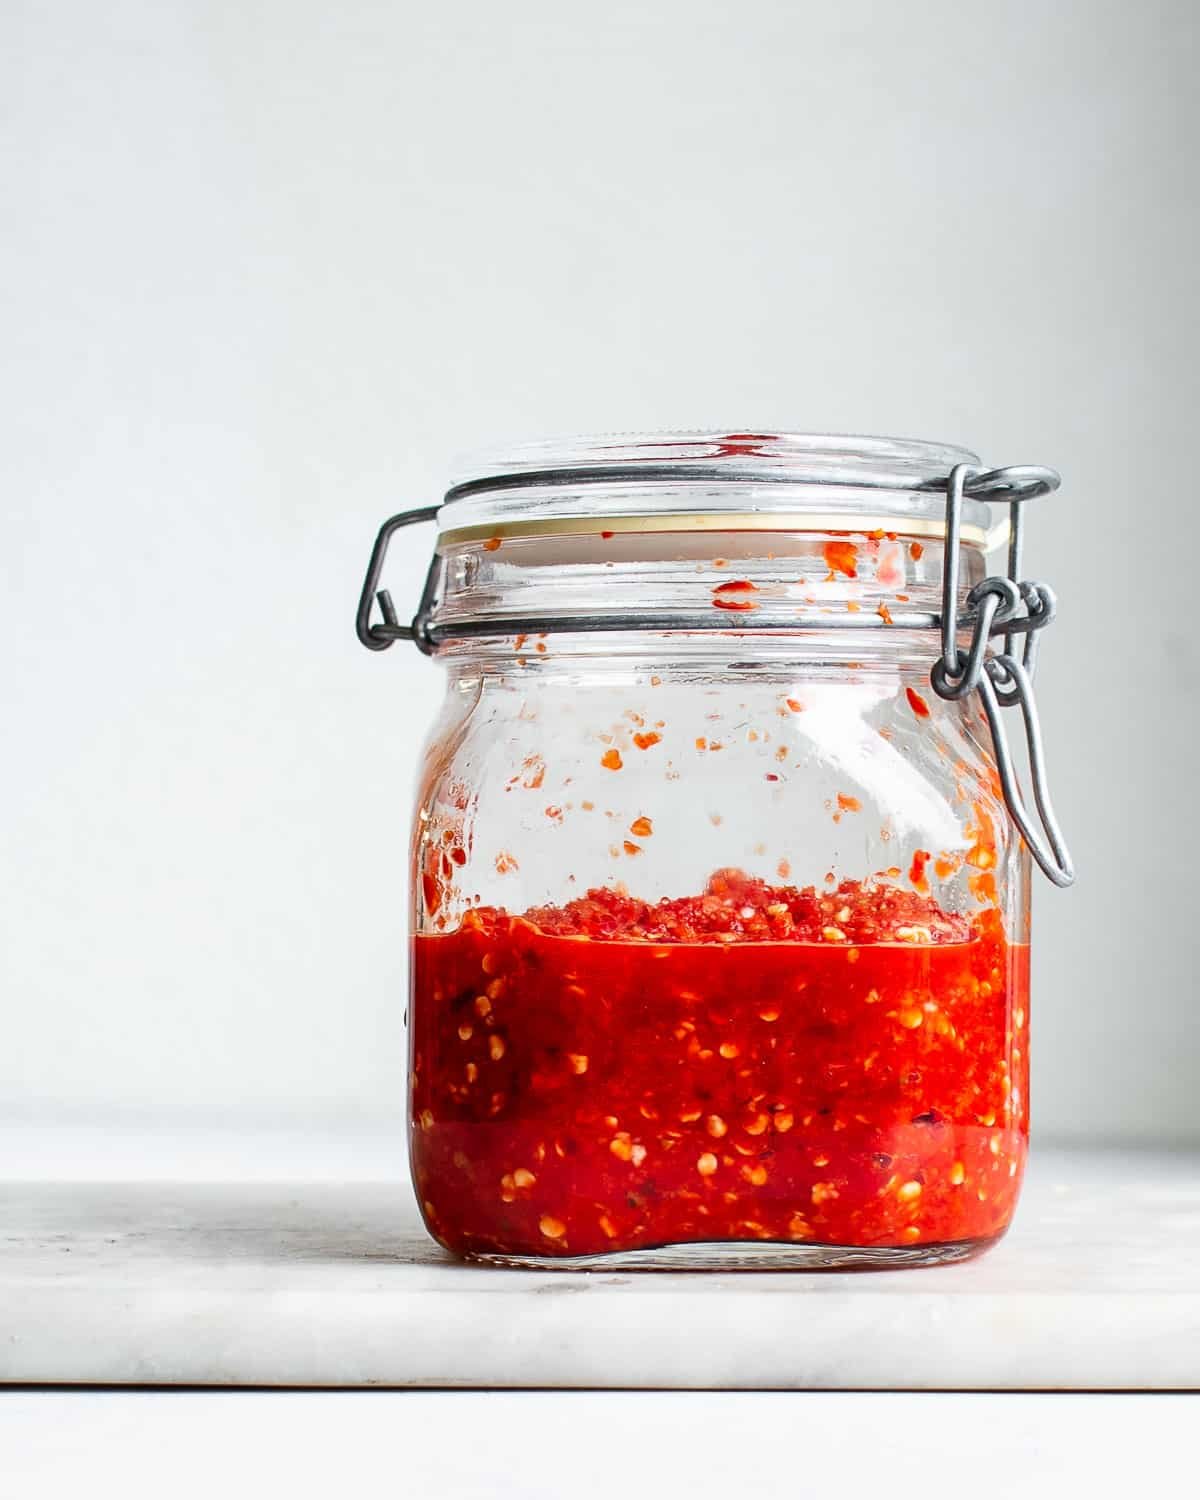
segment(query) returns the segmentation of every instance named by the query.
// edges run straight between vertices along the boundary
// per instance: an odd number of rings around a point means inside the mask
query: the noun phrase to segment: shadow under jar
[[[959,1260],[994,1243],[1010,1224],[1028,1143],[1029,847],[1011,820],[986,707],[976,692],[945,699],[930,686],[943,600],[948,474],[959,472],[956,664],[966,665],[991,513],[968,489],[979,462],[963,450],[887,440],[702,434],[513,451],[449,492],[416,636],[448,672],[446,703],[427,744],[414,835],[410,1034],[411,1170],[428,1229],[443,1246],[465,1257],[518,1265],[887,1267]]]

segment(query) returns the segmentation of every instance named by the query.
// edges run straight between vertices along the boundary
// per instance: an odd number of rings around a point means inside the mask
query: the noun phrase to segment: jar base
[[[988,1237],[897,1247],[781,1242],[711,1242],[685,1243],[583,1256],[544,1256],[471,1252],[462,1257],[471,1263],[490,1267],[548,1271],[871,1271],[941,1266],[981,1256],[1003,1237],[1003,1231]]]

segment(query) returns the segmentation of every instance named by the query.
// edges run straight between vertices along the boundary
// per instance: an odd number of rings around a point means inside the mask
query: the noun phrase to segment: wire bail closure
[[[361,644],[371,651],[387,650],[396,639],[413,640],[424,654],[432,654],[434,644],[429,635],[429,622],[435,597],[437,553],[432,560],[420,604],[411,624],[405,627],[399,623],[389,591],[378,587],[392,537],[399,529],[436,519],[441,506],[428,506],[400,513],[389,518],[380,529],[372,549],[356,615],[356,633]],[[381,623],[371,624],[372,606],[377,599],[383,619]]]
[[[984,471],[965,464],[956,466],[945,480],[928,482],[924,489],[945,489],[946,501],[941,613],[936,617],[942,649],[930,672],[931,687],[943,700],[958,701],[977,691],[991,732],[1005,804],[1036,863],[1055,886],[1065,889],[1075,881],[1074,866],[1051,804],[1044,748],[1033,686],[1040,632],[1056,617],[1056,596],[1046,584],[1021,579],[1024,503],[1057,490],[1062,480],[1054,469],[1036,466],[1014,466]],[[411,640],[423,654],[431,655],[444,635],[431,622],[440,588],[440,559],[435,550],[416,612],[408,626],[400,623],[389,591],[379,586],[391,539],[400,529],[436,519],[441,506],[427,506],[395,514],[381,526],[372,550],[356,613],[356,633],[363,646],[372,651],[387,650],[395,640]],[[985,577],[967,596],[967,610],[960,618],[958,606],[962,506],[966,496],[1009,506],[1010,525],[1006,575]],[[620,616],[601,614],[580,619],[526,618],[504,621],[506,631],[536,634],[586,630],[727,631],[731,626],[693,615],[664,614],[632,622]],[[1020,707],[1037,821],[1024,800],[1001,709]],[[457,622],[445,635],[495,635],[495,621]],[[971,641],[965,650],[957,643],[961,628],[971,628]],[[990,641],[1001,635],[1003,650],[989,655]],[[372,623],[372,609],[377,601],[382,619]],[[850,616],[846,629],[863,623]]]
[[[1019,579],[1023,538],[1023,502],[1057,490],[1061,480],[1055,470],[1025,466],[986,471],[959,464],[952,470],[946,485],[946,523],[940,627],[942,651],[930,674],[932,688],[942,698],[954,702],[977,690],[992,734],[1005,803],[1039,868],[1060,889],[1072,885],[1075,869],[1050,800],[1044,749],[1033,686],[1039,633],[1055,619],[1056,599],[1048,585]],[[1010,527],[1007,576],[989,576],[976,585],[967,596],[972,634],[969,648],[959,648],[958,592],[962,503],[966,493],[982,499],[1006,499],[1009,505]],[[1017,705],[1021,709],[1039,829],[1024,801],[1000,708]],[[1003,651],[988,656],[989,639],[997,632],[1003,636]],[[1025,636],[1019,661],[1014,651],[1018,636]]]

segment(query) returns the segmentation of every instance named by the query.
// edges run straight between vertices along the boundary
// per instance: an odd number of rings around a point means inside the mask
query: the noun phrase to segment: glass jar
[[[440,536],[418,620],[401,628],[384,594],[384,628],[368,624],[389,528],[381,533],[359,620],[367,645],[411,633],[447,670],[445,707],[427,742],[414,830],[410,1032],[411,1172],[429,1232],[453,1253],[494,1263],[545,1266],[900,1266],[960,1260],[993,1244],[1010,1225],[1028,1142],[1030,852],[1005,807],[1010,771],[992,732],[1014,675],[981,673],[984,689],[957,695],[974,643],[1037,615],[1033,595],[984,609],[991,514],[978,492],[1018,500],[961,449],[886,440],[694,433],[518,450],[481,463],[436,512]],[[950,674],[931,684],[947,585],[951,589]],[[945,569],[950,479],[955,571]]]

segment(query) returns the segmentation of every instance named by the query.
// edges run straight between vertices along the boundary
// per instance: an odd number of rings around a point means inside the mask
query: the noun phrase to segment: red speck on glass
[[[823,555],[832,576],[839,573],[850,578],[857,578],[857,549],[854,543],[846,540],[833,540],[824,544]]]
[[[762,452],[762,445],[771,443],[774,439],[772,435],[762,434],[743,434],[733,433],[718,439],[714,457],[741,456],[770,456]]]

